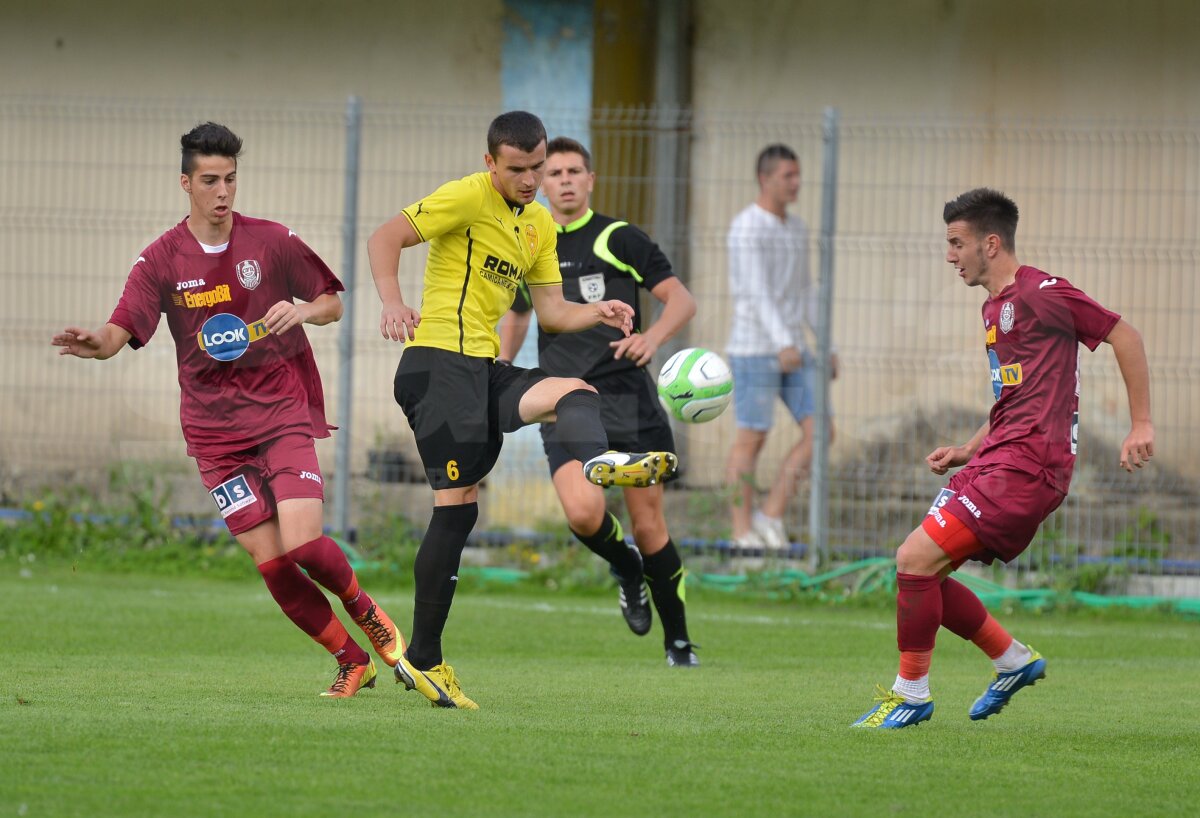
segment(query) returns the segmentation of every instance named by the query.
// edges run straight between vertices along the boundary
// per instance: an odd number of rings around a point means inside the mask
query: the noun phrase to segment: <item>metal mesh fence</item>
[[[830,543],[840,555],[888,554],[920,518],[943,481],[922,465],[934,445],[963,442],[985,418],[991,396],[977,324],[982,292],[964,287],[943,260],[942,203],[979,184],[1003,188],[1022,208],[1017,251],[1021,260],[1069,279],[1142,330],[1150,356],[1160,453],[1151,469],[1130,477],[1115,466],[1129,418],[1119,373],[1108,347],[1082,354],[1081,453],[1071,496],[1011,571],[1079,571],[1114,560],[1132,574],[1185,574],[1169,593],[1200,595],[1198,368],[1191,332],[1200,311],[1194,272],[1200,252],[1200,129],[1194,123],[1148,126],[1093,122],[914,121],[860,118],[843,120],[840,143],[833,333],[843,372],[831,389],[838,436],[831,451]],[[245,138],[237,205],[241,212],[285,222],[337,269],[341,247],[346,128],[344,106],[0,98],[0,279],[7,290],[0,333],[0,490],[10,505],[45,487],[82,483],[102,489],[108,467],[149,463],[179,476],[174,501],[182,510],[206,513],[209,502],[183,455],[172,349],[166,338],[102,364],[56,359],[48,337],[65,324],[97,325],[107,319],[136,253],[187,212],[177,184],[178,136],[200,120],[224,121]],[[637,109],[545,112],[553,130],[589,141],[599,173],[595,207],[643,225],[668,251],[698,300],[699,312],[677,344],[723,349],[730,319],[725,237],[731,217],[755,197],[754,158],[768,142],[786,142],[799,153],[805,182],[794,210],[811,226],[814,275],[820,245],[821,117]],[[481,169],[490,109],[366,108],[362,130],[357,285],[347,295],[355,304],[351,516],[402,514],[423,526],[430,504],[407,426],[390,393],[399,347],[379,339],[377,301],[362,246],[375,227],[444,181]],[[730,532],[722,475],[734,427],[731,411],[714,423],[677,429],[688,472],[682,489],[668,492],[668,518],[676,541],[719,541]],[[551,527],[560,517],[535,432],[513,436],[483,491],[483,527]],[[337,328],[309,329],[331,408],[337,405]],[[767,486],[798,432],[781,407],[757,476]],[[416,247],[402,256],[401,285],[410,304],[418,301],[425,251]],[[789,505],[788,528],[800,540],[806,531],[806,492]],[[333,469],[332,444],[318,446],[328,474]]]

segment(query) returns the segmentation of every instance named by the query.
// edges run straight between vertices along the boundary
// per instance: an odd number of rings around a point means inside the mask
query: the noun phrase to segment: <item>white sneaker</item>
[[[753,531],[758,534],[768,549],[775,550],[787,550],[791,548],[791,543],[786,533],[782,519],[771,517],[760,511],[756,510],[753,514],[752,523]]]
[[[732,544],[735,548],[742,549],[752,549],[761,550],[767,548],[767,544],[759,534],[759,533],[752,529],[743,534],[732,538]]]

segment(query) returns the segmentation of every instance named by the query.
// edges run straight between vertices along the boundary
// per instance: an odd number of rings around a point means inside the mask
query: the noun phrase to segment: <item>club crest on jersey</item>
[[[531,256],[536,256],[539,243],[539,236],[536,227],[529,223],[525,228],[525,237]]]
[[[265,322],[261,320],[248,325],[238,316],[227,313],[220,313],[208,318],[197,335],[198,346],[207,354],[215,360],[227,362],[240,358],[246,351],[251,343],[269,335]]]
[[[253,290],[261,283],[261,269],[258,261],[254,260],[245,260],[238,263],[235,267],[238,280],[245,289]]]
[[[1000,330],[1006,334],[1010,332],[1014,326],[1015,316],[1015,309],[1012,302],[1005,302],[1002,306],[1000,314],[999,324]]]
[[[603,300],[606,290],[604,276],[602,273],[597,273],[579,277],[580,293],[585,302],[594,303]]]

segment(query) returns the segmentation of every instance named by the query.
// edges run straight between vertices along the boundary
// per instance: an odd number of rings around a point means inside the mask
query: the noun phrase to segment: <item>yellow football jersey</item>
[[[476,357],[494,358],[499,352],[499,338],[494,327],[510,307],[521,281],[531,286],[562,284],[556,250],[557,230],[548,209],[536,202],[513,209],[492,184],[489,172],[482,172],[449,182],[402,211],[423,241],[430,242],[420,309],[421,322],[410,345],[449,350]]]

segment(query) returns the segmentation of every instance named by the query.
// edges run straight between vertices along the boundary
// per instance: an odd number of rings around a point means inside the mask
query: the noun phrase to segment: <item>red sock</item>
[[[977,596],[961,583],[951,578],[946,578],[941,585],[942,603],[943,608],[941,625],[965,640],[970,640],[979,630],[988,616],[987,611]]]
[[[897,641],[900,651],[933,651],[937,631],[942,621],[942,595],[939,587],[941,580],[937,575],[925,576],[897,573]]]
[[[928,675],[931,662],[932,650],[924,651],[900,651],[900,662],[898,675],[902,678],[912,681],[918,680]]]
[[[324,595],[287,555],[260,564],[258,568],[270,593],[285,614],[303,631],[341,661],[348,661],[365,664],[370,658],[349,636],[348,632],[337,618]]]
[[[992,659],[996,659],[1005,653],[1014,641],[1010,634],[988,613],[976,633],[972,635],[971,640]]]
[[[356,577],[343,551],[332,539],[326,536],[322,536],[292,550],[289,555],[314,580],[338,596],[352,617],[358,618],[368,611],[372,603],[370,597],[361,591]]]

